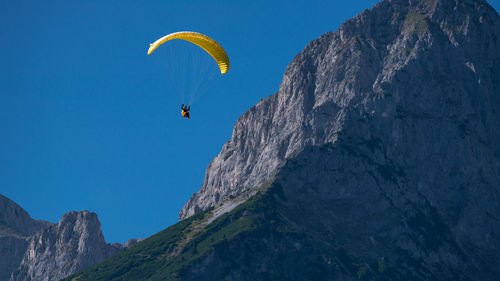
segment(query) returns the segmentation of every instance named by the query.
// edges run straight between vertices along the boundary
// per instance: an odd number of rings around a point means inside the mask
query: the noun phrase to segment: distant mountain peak
[[[62,279],[70,274],[94,264],[106,258],[119,252],[122,248],[120,245],[106,244],[100,228],[100,224],[96,213],[85,210],[80,212],[72,211],[64,214],[58,223],[39,232],[34,234],[28,241],[28,246],[17,270],[12,273],[10,281],[23,281],[36,280],[45,281]]]
[[[81,211],[72,211],[64,214],[57,224],[41,221],[33,220],[23,208],[8,198],[0,194],[0,253],[0,280],[23,281],[46,281],[59,280],[75,272],[85,268],[136,244],[142,239],[131,239],[122,245],[117,243],[107,244],[101,231],[101,225],[96,214],[87,210]]]
[[[37,231],[48,226],[52,224],[45,221],[39,221],[32,219],[28,213],[22,208],[17,204],[8,198],[0,194],[0,237],[5,236],[15,235],[24,237],[31,235]]]

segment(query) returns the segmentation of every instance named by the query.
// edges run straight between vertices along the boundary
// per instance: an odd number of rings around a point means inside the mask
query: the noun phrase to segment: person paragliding
[[[182,112],[181,113],[183,117],[190,119],[189,110],[190,110],[190,106],[187,106],[183,104],[182,103],[181,108]]]
[[[153,43],[150,44],[147,54],[150,55],[161,45],[172,40],[178,39],[189,42],[199,47],[211,56],[218,66],[221,74],[226,74],[229,69],[229,59],[227,54],[223,47],[213,39],[203,34],[195,32],[189,31],[182,31],[169,34],[160,38]],[[181,113],[184,118],[190,119],[190,105],[181,104]],[[189,104],[192,104],[193,100],[193,94],[191,94]],[[184,102],[184,96],[180,99]]]

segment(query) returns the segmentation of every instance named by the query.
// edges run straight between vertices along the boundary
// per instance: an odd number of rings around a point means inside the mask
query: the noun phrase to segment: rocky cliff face
[[[33,220],[26,211],[5,196],[0,195],[0,280],[46,281],[59,280],[71,274],[103,260],[115,254],[121,250],[137,243],[138,239],[132,239],[123,245],[106,243],[100,229],[100,224],[96,214],[87,211],[77,212],[69,212],[62,217],[58,224],[54,224],[44,221]]]
[[[70,274],[94,264],[116,253],[121,249],[120,245],[108,245],[105,241],[100,229],[100,224],[95,213],[91,213],[87,211],[81,212],[71,212],[64,215],[57,225],[52,226],[41,231],[32,236],[28,241],[28,247],[17,270],[13,271],[10,281],[33,280],[45,281],[62,279]]]
[[[399,0],[386,0],[345,23],[335,33],[328,33],[310,43],[288,66],[278,92],[257,104],[241,116],[234,127],[232,138],[224,146],[221,152],[209,165],[202,188],[186,204],[179,215],[182,220],[224,199],[237,196],[271,178],[283,162],[308,146],[336,143],[341,135],[358,142],[366,142],[375,147],[384,144],[386,160],[419,177],[417,188],[437,198],[450,193],[446,186],[457,192],[465,186],[474,200],[497,195],[479,188],[480,183],[498,184],[498,160],[500,153],[500,135],[496,129],[499,119],[500,20],[495,10],[483,0],[423,0],[419,1]],[[436,190],[436,181],[445,186]]]
[[[236,123],[232,138],[210,165],[202,188],[186,205],[179,215],[182,219],[225,198],[240,194],[270,178],[279,189],[280,218],[327,249],[344,249],[355,266],[349,270],[349,262],[335,263],[348,274],[339,274],[327,261],[319,262],[329,280],[354,280],[358,279],[395,280],[496,280],[500,278],[500,123],[500,15],[483,0],[386,0],[342,25],[337,32],[326,34],[311,43],[289,65],[278,93],[262,101],[243,115]],[[221,253],[234,259],[243,240],[216,251],[191,267],[193,275],[224,264]],[[241,271],[228,269],[227,263],[218,274],[235,272],[229,280],[236,280]],[[388,266],[392,268],[389,276],[382,274]],[[274,259],[275,265],[279,267],[280,259]],[[383,261],[383,271],[376,265]],[[249,246],[248,251],[260,251]]]
[[[430,188],[438,191],[451,185],[444,185],[435,179],[430,183],[411,172],[407,172],[396,163],[389,162],[385,153],[388,149],[382,144],[347,141],[340,135],[335,144],[327,144],[320,147],[307,147],[280,168],[266,193],[251,198],[216,224],[224,226],[218,231],[225,232],[225,239],[210,248],[198,258],[179,271],[180,280],[416,280],[498,280],[500,276],[499,226],[497,222],[498,206],[498,185],[481,184],[484,193],[494,197],[488,198],[473,194],[462,186],[463,192],[434,197],[423,189]],[[222,234],[213,231],[214,226],[209,226],[202,238],[185,247],[194,247],[193,253]],[[470,186],[474,191],[478,186]]]

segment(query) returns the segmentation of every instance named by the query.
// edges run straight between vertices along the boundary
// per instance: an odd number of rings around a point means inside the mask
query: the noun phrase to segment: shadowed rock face
[[[28,213],[22,208],[14,202],[8,198],[0,194],[0,236],[18,236],[23,237],[31,235],[36,232],[53,224],[45,221],[41,221],[32,219]]]
[[[344,249],[362,264],[370,264],[373,272],[379,275],[375,261],[383,260],[387,268],[391,268],[395,280],[496,280],[500,275],[500,242],[494,239],[500,232],[500,226],[494,222],[498,219],[492,217],[479,221],[476,213],[499,213],[498,200],[498,185],[484,184],[473,184],[457,192],[451,192],[445,195],[442,189],[453,190],[455,182],[446,183],[437,179],[424,179],[413,169],[407,168],[404,163],[398,163],[385,153],[391,149],[383,145],[374,147],[362,142],[354,142],[341,136],[335,145],[306,148],[295,158],[287,162],[274,184],[281,187],[283,191],[281,202],[284,214],[298,227],[316,239]],[[479,186],[494,198],[484,198],[470,193]],[[481,205],[470,197],[481,200]],[[380,280],[391,280],[380,275]],[[436,160],[425,161],[431,163]]]
[[[484,214],[494,210],[498,215],[498,208],[490,209],[494,199],[481,199],[486,205],[480,206],[471,202],[464,208],[463,200],[455,198],[457,194],[440,197],[434,197],[419,191],[411,182],[418,182],[416,174],[403,172],[396,163],[389,163],[383,153],[388,149],[382,145],[375,147],[361,143],[346,142],[340,135],[337,142],[319,147],[313,146],[304,148],[297,156],[288,160],[279,170],[266,193],[257,199],[253,198],[242,204],[242,208],[230,213],[226,221],[215,222],[225,226],[220,229],[233,227],[230,222],[250,229],[213,246],[201,257],[180,271],[180,280],[448,280],[498,280],[500,276],[499,244],[493,237],[498,237],[499,227],[494,217],[483,223],[476,223],[477,217],[473,214],[450,214],[447,210],[465,210],[471,207]],[[483,185],[482,188],[493,194],[499,186]],[[211,239],[208,233],[204,241],[197,241],[192,245],[202,245]],[[442,189],[441,183],[436,182],[428,187]],[[244,220],[253,221],[245,225]]]
[[[19,265],[28,244],[27,240],[29,236],[42,229],[48,227],[53,224],[48,222],[35,220],[31,218],[27,212],[7,197],[0,195],[0,280],[8,280],[12,271]]]
[[[413,182],[419,191],[431,194],[436,198],[446,194],[460,192],[467,186],[473,201],[497,195],[478,187],[483,183],[498,184],[498,166],[500,133],[495,129],[500,119],[499,71],[500,67],[500,36],[499,17],[495,10],[483,0],[424,0],[420,1],[390,0],[380,3],[343,24],[336,32],[326,34],[308,44],[302,53],[298,54],[287,68],[283,80],[277,93],[261,101],[241,116],[234,127],[232,138],[226,143],[218,156],[209,164],[203,186],[186,204],[179,215],[182,220],[231,196],[236,196],[272,177],[280,165],[305,147],[337,142],[341,134],[357,142],[364,142],[374,147],[382,145],[387,148],[385,152],[390,161],[406,165],[399,168],[420,175],[419,183]],[[437,181],[453,189],[430,187],[432,181]],[[459,210],[446,210],[448,214]]]

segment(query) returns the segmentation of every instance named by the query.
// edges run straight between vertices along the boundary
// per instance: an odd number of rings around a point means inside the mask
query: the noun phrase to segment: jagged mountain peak
[[[107,244],[101,231],[101,225],[96,213],[87,211],[72,211],[63,215],[58,223],[54,224],[49,222],[33,220],[27,212],[12,200],[0,194],[0,250],[0,280],[22,280],[26,281],[37,280],[43,281],[58,280],[66,276],[96,263],[138,243],[143,239],[131,239],[122,245],[118,243]]]
[[[72,211],[64,214],[57,224],[36,233],[28,239],[28,246],[17,270],[12,273],[10,280],[15,281],[41,280],[45,281],[61,279],[70,274],[94,264],[120,251],[123,247],[118,244],[106,244],[104,237],[100,229],[101,225],[95,212],[83,211]]]
[[[455,125],[467,131],[475,125],[474,131],[483,139],[490,137],[500,142],[498,135],[494,133],[491,125],[498,121],[498,115],[494,114],[500,100],[495,91],[498,84],[500,30],[499,17],[496,11],[483,0],[425,0],[419,1],[397,0],[392,1],[386,0],[343,24],[336,32],[329,32],[308,44],[303,51],[294,58],[287,68],[277,93],[261,101],[242,115],[235,124],[232,137],[224,146],[221,152],[208,166],[203,186],[186,204],[178,216],[183,219],[209,207],[222,200],[236,196],[260,184],[273,176],[280,165],[307,146],[335,142],[341,133],[364,131],[370,134],[379,133],[396,139],[403,127],[393,128],[396,118],[425,116],[445,120],[456,120]],[[477,125],[468,117],[483,112]],[[365,131],[367,123],[373,126],[372,130]],[[354,120],[366,120],[366,124],[359,124]]]
[[[75,232],[78,233],[89,233],[84,236],[86,237],[93,237],[98,240],[96,242],[101,244],[105,244],[105,240],[103,235],[101,231],[101,226],[100,222],[96,213],[85,210],[80,212],[76,211],[72,211],[64,214],[57,225],[57,231],[60,233],[64,232],[71,233]],[[81,238],[81,236],[77,238]]]

